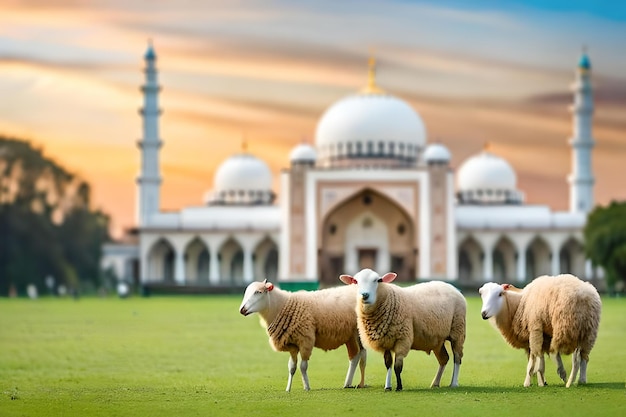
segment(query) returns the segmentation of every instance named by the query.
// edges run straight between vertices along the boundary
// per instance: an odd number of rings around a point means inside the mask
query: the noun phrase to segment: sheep
[[[397,382],[396,390],[400,392],[403,388],[401,377],[404,359],[411,349],[424,351],[429,354],[433,351],[440,365],[430,387],[438,387],[449,356],[444,344],[446,340],[450,341],[454,359],[454,368],[450,387],[457,387],[466,331],[466,301],[462,294],[452,285],[439,281],[418,284],[404,288],[391,284],[398,274],[390,272],[381,277],[372,269],[363,269],[353,276],[342,274],[339,279],[346,284],[354,284],[358,287],[356,308],[357,312],[359,333],[364,346],[383,353],[387,373],[385,383],[385,390],[392,390],[391,379],[392,351],[395,355],[393,363]]]
[[[601,312],[601,300],[596,288],[569,273],[556,276],[542,276],[535,279],[522,290],[516,288],[509,284],[486,283],[479,290],[482,300],[481,314],[484,320],[488,319],[500,332],[507,343],[515,348],[525,349],[528,356],[528,361],[524,386],[530,386],[533,375],[537,374],[537,384],[541,386],[546,385],[544,353],[549,353],[556,361],[558,374],[568,387],[573,384],[580,368],[579,385],[587,382],[587,364],[590,352],[596,340]],[[572,354],[572,368],[568,380],[560,355]]]
[[[239,311],[244,316],[258,312],[262,326],[266,328],[270,344],[275,351],[289,351],[287,392],[291,391],[292,381],[296,370],[299,352],[301,359],[300,367],[304,389],[308,391],[310,387],[307,371],[308,363],[314,347],[329,351],[346,344],[349,360],[349,367],[343,388],[351,387],[357,364],[360,366],[361,378],[358,387],[365,387],[366,351],[363,347],[358,335],[355,308],[355,291],[344,287],[337,287],[314,291],[287,292],[265,280],[249,284],[245,292]]]

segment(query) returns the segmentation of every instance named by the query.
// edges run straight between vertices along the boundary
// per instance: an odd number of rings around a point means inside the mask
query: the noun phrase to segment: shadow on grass
[[[626,384],[623,382],[601,382],[599,383],[588,383],[584,385],[576,385],[569,388],[565,388],[564,384],[551,384],[545,387],[539,387],[535,385],[527,388],[521,386],[470,386],[463,385],[459,387],[455,388],[446,387],[434,388],[427,387],[423,388],[405,388],[402,392],[421,392],[423,393],[430,392],[434,393],[439,391],[443,392],[464,394],[469,393],[482,393],[486,394],[503,393],[521,393],[536,394],[538,390],[548,390],[553,389],[558,390],[562,389],[567,390],[626,390]],[[369,391],[376,390],[385,391],[381,386],[367,386],[364,388],[358,388],[357,391]],[[315,391],[334,391],[334,389],[328,388],[322,388]],[[347,391],[357,388],[348,388]],[[386,392],[397,392],[394,390]]]

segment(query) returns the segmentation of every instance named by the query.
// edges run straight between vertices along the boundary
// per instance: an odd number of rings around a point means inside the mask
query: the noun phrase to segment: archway
[[[417,231],[414,223],[404,210],[387,197],[371,189],[364,189],[349,197],[328,214],[321,224],[318,253],[318,262],[321,286],[338,286],[338,276],[344,273],[354,274],[363,268],[369,267],[382,275],[390,270],[398,274],[397,282],[415,280],[415,274],[417,247],[416,239]]]
[[[278,249],[276,243],[266,236],[257,246],[254,252],[254,264],[253,268],[254,272],[254,279],[258,280],[267,279],[271,281],[276,281],[278,274]]]
[[[161,238],[154,244],[148,253],[147,266],[147,280],[150,281],[174,282],[175,278],[174,274],[175,254],[173,246],[165,238]]]
[[[550,274],[551,268],[550,259],[551,261],[551,253],[548,245],[543,238],[537,236],[529,244],[526,251],[526,280],[529,281],[539,276]]]
[[[463,283],[479,282],[483,281],[483,262],[484,256],[482,247],[474,237],[470,236],[465,238],[459,246],[458,267],[459,281]]]
[[[219,252],[221,284],[230,285],[240,285],[244,284],[243,267],[244,259],[243,250],[240,244],[233,238],[229,238],[222,246]]]
[[[510,239],[506,237],[501,237],[494,247],[493,256],[493,278],[498,282],[505,282],[515,280],[516,268],[516,251],[514,246]]]
[[[185,274],[186,278],[185,282],[190,283],[209,283],[209,273],[210,259],[209,252],[205,243],[197,237],[188,244],[185,250]]]
[[[583,279],[586,279],[585,274],[585,259],[584,248],[582,244],[571,236],[562,246],[559,252],[559,257],[560,273],[569,273],[577,276]]]

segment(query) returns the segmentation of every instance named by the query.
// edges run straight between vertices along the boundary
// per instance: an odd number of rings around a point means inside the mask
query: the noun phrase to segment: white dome
[[[516,189],[516,174],[508,162],[501,158],[485,151],[477,155],[471,157],[464,162],[459,169],[458,174],[458,191],[485,190],[507,190],[512,191]]]
[[[264,203],[273,201],[274,195],[272,188],[273,180],[271,172],[266,163],[252,155],[247,153],[241,153],[231,157],[222,163],[215,174],[213,196],[209,202],[212,203],[230,203],[251,204]]]
[[[317,159],[317,155],[315,150],[310,144],[302,143],[293,148],[290,154],[290,160],[292,163],[297,162],[310,162],[314,163]]]
[[[434,143],[427,146],[424,153],[424,158],[425,162],[429,163],[436,162],[449,162],[451,158],[451,154],[447,147],[440,143]]]
[[[426,130],[420,117],[406,102],[385,93],[362,93],[343,98],[328,108],[318,123],[316,133],[316,145],[323,163],[333,166],[333,161],[339,159],[353,159],[385,158],[408,163],[416,161],[426,142]]]

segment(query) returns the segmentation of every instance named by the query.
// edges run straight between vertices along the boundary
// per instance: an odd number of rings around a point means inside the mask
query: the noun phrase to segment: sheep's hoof
[[[402,391],[402,387],[398,387],[397,389],[396,387],[396,392],[398,392]]]
[[[390,387],[385,387],[385,391],[392,391],[392,388]]]

